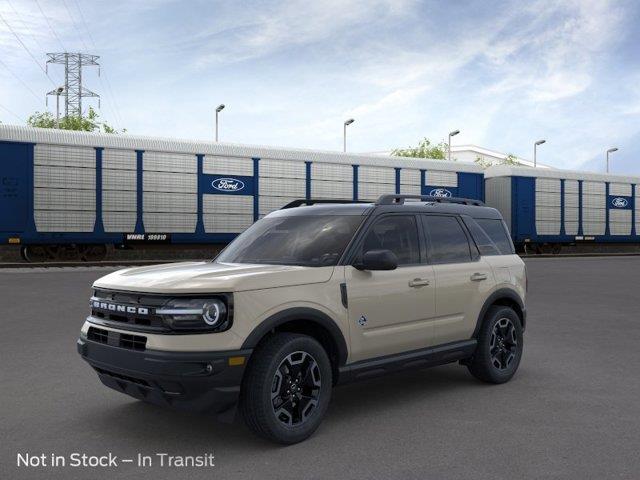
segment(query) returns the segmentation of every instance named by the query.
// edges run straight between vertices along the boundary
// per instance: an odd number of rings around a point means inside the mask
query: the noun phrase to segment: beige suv
[[[500,384],[512,378],[522,357],[525,320],[525,265],[515,253],[506,227],[498,211],[471,200],[387,194],[374,203],[300,200],[257,221],[211,262],[181,263],[125,269],[95,281],[90,314],[82,329],[77,349],[106,386],[154,404],[218,413],[232,419],[238,406],[251,430],[273,441],[287,444],[302,441],[315,431],[326,412],[334,385],[404,368],[460,362],[479,380]]]

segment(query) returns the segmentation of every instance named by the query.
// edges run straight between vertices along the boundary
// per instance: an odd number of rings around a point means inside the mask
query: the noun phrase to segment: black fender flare
[[[477,338],[484,318],[488,310],[493,304],[498,303],[502,300],[507,300],[512,301],[517,304],[521,312],[516,312],[521,314],[522,329],[525,330],[526,324],[526,310],[525,305],[521,297],[515,290],[507,288],[501,288],[492,293],[487,299],[483,305],[480,311],[472,337],[473,338]]]
[[[328,332],[337,348],[339,366],[346,364],[348,353],[347,344],[343,334],[335,321],[328,315],[323,312],[313,308],[305,307],[294,307],[276,313],[264,320],[251,332],[242,345],[242,349],[254,349],[266,334],[279,326],[292,321],[298,321],[302,320],[314,323],[322,327]]]

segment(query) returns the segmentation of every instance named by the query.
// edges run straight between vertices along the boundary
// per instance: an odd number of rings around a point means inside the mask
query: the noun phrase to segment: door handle
[[[427,279],[423,279],[417,278],[412,280],[408,283],[410,287],[414,287],[415,288],[423,286],[428,286],[431,282]]]
[[[487,274],[479,273],[475,273],[470,276],[471,281],[482,281],[487,279]]]

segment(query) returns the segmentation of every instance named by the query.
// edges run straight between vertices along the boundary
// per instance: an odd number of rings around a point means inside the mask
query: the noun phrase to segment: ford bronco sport
[[[106,386],[151,403],[222,414],[232,418],[237,404],[251,430],[266,438],[286,445],[304,440],[317,429],[328,407],[333,385],[407,367],[425,367],[459,361],[479,380],[503,384],[514,375],[522,358],[525,321],[525,265],[516,254],[499,211],[472,200],[387,194],[374,203],[299,200],[257,221],[223,250],[214,261],[179,263],[119,270],[94,282],[89,315],[78,339],[78,350]]]

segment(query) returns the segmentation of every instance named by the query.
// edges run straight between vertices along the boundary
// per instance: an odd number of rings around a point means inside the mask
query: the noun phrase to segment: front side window
[[[378,250],[383,249],[392,251],[398,257],[398,265],[403,265],[416,264],[420,262],[420,255],[418,234],[415,217],[411,216],[398,216],[394,215],[385,217],[379,220],[370,228],[365,237],[361,251],[361,255],[371,250]]]
[[[292,265],[316,267],[336,265],[364,217],[353,215],[321,215],[299,216],[284,216],[268,217],[258,221],[233,241],[214,261],[221,263],[238,263]]]
[[[431,263],[436,264],[468,262],[472,260],[469,242],[466,234],[457,218],[452,216],[423,216],[425,235],[428,240],[429,256]]]

